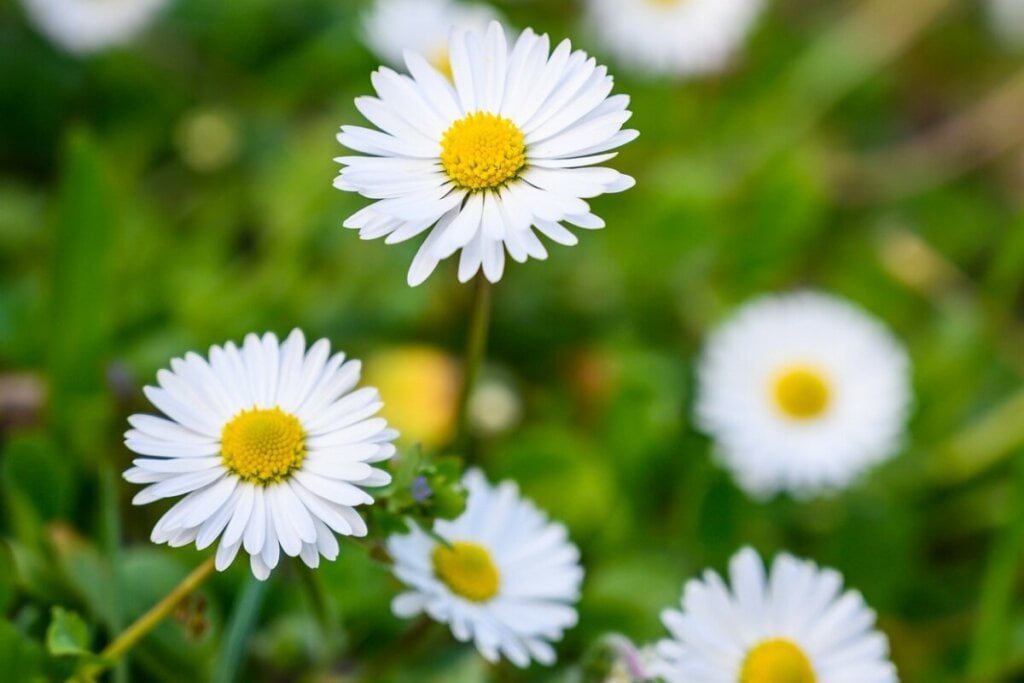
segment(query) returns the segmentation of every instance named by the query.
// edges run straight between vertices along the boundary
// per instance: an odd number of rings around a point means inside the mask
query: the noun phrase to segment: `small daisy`
[[[900,448],[911,399],[908,357],[901,345],[882,324],[844,300],[809,292],[765,297],[746,305],[708,339],[698,369],[697,422],[717,443],[720,456],[744,488],[753,495],[766,496],[785,490],[802,496],[843,487],[872,465],[890,457]]]
[[[426,57],[433,66],[451,79],[452,75],[448,47],[449,38],[453,28],[473,29],[483,32],[491,21],[499,19],[497,12],[488,5],[467,4],[450,0],[377,0],[372,10],[365,19],[363,25],[365,41],[378,57],[394,67],[402,67],[405,50],[410,50]]]
[[[320,555],[335,560],[339,547],[334,534],[364,536],[368,528],[353,507],[374,502],[362,488],[389,484],[390,475],[371,465],[390,458],[395,450],[390,442],[398,435],[376,414],[381,407],[376,388],[356,388],[360,375],[360,361],[345,361],[344,353],[331,354],[328,340],[319,340],[307,351],[302,333],[295,329],[282,345],[273,334],[248,335],[240,348],[231,343],[211,347],[208,361],[193,352],[171,362],[171,368],[157,373],[158,386],[145,386],[146,397],[167,417],[133,414],[125,437],[127,447],[142,456],[123,475],[131,483],[148,485],[132,499],[136,506],[185,494],[155,525],[151,538],[156,543],[183,546],[194,542],[200,550],[220,539],[215,561],[218,571],[230,565],[241,547],[249,554],[252,572],[262,581],[278,563],[280,549],[290,556],[300,556],[309,567],[318,567]]]
[[[660,659],[652,668],[654,673],[671,683],[898,683],[897,671],[889,659],[887,638],[875,628],[875,615],[857,591],[843,591],[843,577],[835,570],[818,568],[814,563],[783,554],[776,556],[768,576],[759,555],[748,547],[736,554],[730,562],[731,590],[717,573],[708,570],[702,580],[690,580],[683,589],[682,611],[666,610],[661,617],[673,637],[658,644]]]
[[[494,662],[502,655],[519,667],[526,667],[532,659],[549,666],[557,659],[550,642],[560,640],[564,631],[576,624],[577,614],[573,604],[578,600],[583,576],[578,550],[568,539],[566,527],[551,521],[531,503],[520,497],[516,485],[508,481],[496,487],[490,486],[478,470],[469,470],[462,480],[468,492],[467,507],[458,520],[434,522],[434,533],[450,545],[445,545],[415,526],[410,534],[392,536],[386,545],[394,560],[393,573],[413,590],[395,597],[391,610],[403,619],[425,612],[434,620],[449,624],[455,637],[462,642],[472,640],[485,659]]]
[[[638,72],[682,76],[717,72],[724,69],[739,45],[750,31],[761,9],[764,0],[587,0],[587,21],[592,31],[615,57]]]
[[[83,55],[128,42],[145,29],[169,0],[21,0],[28,15],[38,29],[59,46],[72,54]]]
[[[579,240],[562,222],[590,229],[603,228],[604,222],[590,211],[586,198],[631,188],[633,179],[609,168],[593,167],[615,156],[612,150],[635,138],[638,133],[621,127],[631,116],[626,95],[608,96],[614,84],[604,68],[565,41],[549,54],[549,38],[527,29],[509,50],[502,26],[493,21],[485,33],[455,29],[449,42],[453,84],[417,52],[404,53],[410,77],[383,67],[371,76],[378,97],[358,97],[356,106],[379,130],[344,125],[338,139],[343,145],[371,156],[338,157],[343,167],[333,185],[338,189],[357,192],[376,201],[347,219],[344,226],[359,230],[363,240],[384,237],[389,245],[429,232],[412,263],[407,279],[412,286],[422,283],[442,260],[461,250],[458,278],[464,283],[481,269],[492,283],[503,275],[506,251],[517,262],[548,256],[534,229],[559,244],[572,245]]]
[[[1007,47],[1014,49],[1024,49],[1024,0],[989,0],[987,6],[989,21],[992,29]]]

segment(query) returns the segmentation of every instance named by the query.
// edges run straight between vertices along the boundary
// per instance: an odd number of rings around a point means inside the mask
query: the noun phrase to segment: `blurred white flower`
[[[610,151],[635,138],[637,132],[621,128],[631,115],[626,95],[609,97],[613,84],[605,69],[565,40],[549,55],[549,39],[526,29],[510,51],[501,25],[494,21],[485,34],[461,30],[453,31],[450,46],[454,85],[418,53],[406,52],[405,59],[412,77],[382,67],[371,78],[379,97],[358,97],[356,106],[379,130],[344,125],[338,139],[341,144],[368,155],[337,158],[343,166],[333,185],[340,190],[357,192],[376,201],[347,219],[344,226],[359,230],[363,240],[384,237],[389,245],[429,232],[407,273],[410,286],[422,283],[442,260],[461,250],[458,278],[465,282],[481,270],[492,283],[501,279],[507,252],[517,262],[548,256],[534,229],[560,244],[573,245],[579,240],[561,222],[593,230],[605,226],[583,199],[631,188],[633,179],[612,169],[592,167],[615,156]]]
[[[889,658],[887,637],[875,629],[875,615],[857,591],[843,591],[843,577],[835,570],[818,568],[814,563],[784,554],[777,555],[767,576],[760,556],[748,547],[736,554],[730,562],[730,590],[716,572],[706,571],[703,580],[690,580],[683,589],[682,611],[666,610],[661,616],[672,637],[658,644],[659,660],[652,666],[653,673],[671,683],[898,683],[897,673]]]
[[[594,35],[601,40],[611,55],[639,73],[676,75],[683,76],[717,72],[723,70],[752,27],[762,8],[763,0],[586,0],[586,21]]]
[[[522,403],[519,395],[511,385],[497,378],[484,377],[473,391],[468,408],[470,422],[475,431],[484,435],[496,435],[511,429],[520,419],[522,412]]]
[[[464,3],[451,0],[377,0],[363,22],[364,41],[380,58],[393,67],[402,68],[405,50],[410,50],[426,57],[433,66],[450,78],[452,74],[448,48],[449,37],[454,28],[477,30],[483,32],[491,20],[500,20],[498,13],[490,5]]]
[[[383,419],[373,417],[382,406],[375,388],[355,389],[360,376],[361,363],[330,352],[328,340],[319,340],[307,351],[302,333],[296,329],[282,345],[273,334],[247,336],[241,349],[231,343],[210,348],[209,361],[194,353],[171,361],[171,369],[157,372],[158,387],[146,386],[145,395],[167,418],[138,414],[128,418],[132,428],[125,435],[127,448],[141,455],[123,475],[129,482],[148,485],[132,499],[136,506],[185,494],[155,525],[151,540],[178,547],[194,542],[200,550],[221,537],[215,560],[218,571],[227,568],[241,547],[249,554],[254,576],[263,580],[278,563],[280,549],[316,568],[321,554],[332,561],[340,550],[334,534],[365,536],[367,527],[353,507],[374,502],[362,488],[389,484],[389,474],[371,465],[392,457],[395,434]]]
[[[129,42],[149,25],[170,0],[21,0],[29,18],[38,29],[57,45],[72,54],[83,55]]]
[[[1016,49],[1024,49],[1024,0],[989,0],[987,7],[990,22],[992,29],[1007,46]]]
[[[472,640],[481,654],[492,663],[502,656],[521,668],[527,666],[532,659],[548,666],[557,660],[550,642],[560,640],[564,631],[576,624],[577,614],[573,605],[579,598],[583,573],[578,550],[569,540],[565,526],[552,522],[530,502],[521,498],[515,484],[509,481],[492,488],[479,470],[469,470],[462,480],[469,494],[465,511],[454,521],[437,520],[432,530],[450,545],[445,545],[415,526],[410,534],[392,536],[386,545],[394,560],[393,573],[412,590],[395,597],[391,608],[398,617],[408,618],[424,612],[436,621],[449,624],[455,638],[464,642]]]
[[[822,294],[807,292],[780,296],[766,296],[742,307],[733,317],[709,336],[699,364],[696,417],[700,427],[715,438],[720,456],[745,490],[758,497],[784,491],[807,496],[843,487],[869,467],[892,456],[900,448],[911,399],[908,356],[901,345],[882,324],[848,302]]]

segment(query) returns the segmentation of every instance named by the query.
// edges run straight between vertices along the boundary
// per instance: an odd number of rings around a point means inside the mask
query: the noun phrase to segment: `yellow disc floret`
[[[809,658],[799,646],[786,639],[771,639],[762,642],[750,650],[743,663],[738,683],[816,683],[817,678]]]
[[[441,143],[441,163],[448,176],[460,187],[471,190],[482,190],[496,188],[516,177],[527,161],[524,135],[511,120],[492,113],[476,112],[455,121],[444,134]]]
[[[433,552],[432,559],[435,575],[454,593],[473,602],[486,602],[497,594],[500,586],[500,574],[487,549],[483,546],[473,542],[457,541],[448,546],[438,545]]]
[[[827,378],[823,372],[810,366],[800,366],[787,369],[777,375],[774,383],[773,392],[776,405],[787,417],[799,420],[807,420],[819,417],[828,409],[832,393]]]
[[[253,408],[239,413],[227,423],[223,429],[221,439],[221,455],[224,466],[245,481],[264,485],[283,480],[301,465],[305,455],[305,433],[299,420],[293,415],[284,412],[278,408],[268,409]]]

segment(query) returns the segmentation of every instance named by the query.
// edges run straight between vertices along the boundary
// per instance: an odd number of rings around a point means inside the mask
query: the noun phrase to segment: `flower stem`
[[[166,618],[186,597],[197,589],[214,571],[214,557],[211,556],[188,575],[170,592],[159,602],[118,635],[99,655],[101,662],[92,665],[85,673],[85,679],[90,679],[117,662],[120,658]]]
[[[476,278],[463,371],[463,381],[458,403],[456,443],[457,449],[465,456],[469,448],[469,402],[485,356],[490,319],[491,301],[491,285],[482,272]]]

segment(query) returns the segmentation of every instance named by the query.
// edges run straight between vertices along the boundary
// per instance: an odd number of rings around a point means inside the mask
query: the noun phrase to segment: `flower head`
[[[151,540],[179,547],[194,542],[200,550],[220,539],[215,561],[218,570],[227,568],[241,547],[249,554],[253,574],[264,580],[277,564],[281,550],[315,568],[321,555],[333,560],[340,549],[334,534],[365,536],[367,527],[354,508],[374,501],[362,488],[388,484],[390,475],[372,465],[392,457],[395,434],[381,418],[374,417],[381,407],[376,388],[355,389],[360,377],[360,362],[346,361],[343,353],[330,354],[329,342],[320,340],[307,350],[302,332],[295,330],[281,345],[273,334],[248,335],[240,348],[231,343],[210,348],[209,360],[191,352],[157,374],[158,386],[145,388],[146,396],[166,417],[138,414],[128,418],[132,428],[124,434],[127,447],[140,455],[123,475],[129,482],[148,485],[132,499],[137,506],[163,498],[185,495],[155,524]]]
[[[79,55],[90,53],[128,42],[144,29],[163,8],[169,0],[21,0],[28,16],[41,32],[66,51]]]
[[[670,683],[844,683],[898,683],[895,666],[888,660],[888,639],[874,628],[875,616],[858,592],[842,591],[843,579],[837,571],[818,568],[814,563],[783,554],[776,556],[768,575],[758,553],[747,547],[734,556],[730,564],[731,589],[716,573],[708,571],[702,580],[690,580],[684,587],[682,611],[666,610],[661,616],[672,637],[658,644],[659,659],[651,670]]]
[[[445,545],[415,526],[410,534],[392,536],[386,545],[395,561],[393,571],[411,590],[396,597],[391,607],[397,616],[408,617],[424,612],[437,621],[449,624],[457,640],[472,641],[487,660],[496,661],[502,654],[517,666],[526,667],[532,659],[551,665],[556,657],[550,642],[560,640],[563,631],[576,624],[577,615],[573,605],[578,598],[583,575],[577,548],[568,540],[566,527],[552,522],[530,502],[520,498],[517,488],[510,481],[492,488],[478,470],[470,470],[463,479],[468,495],[465,511],[454,521],[436,521],[433,530]]]
[[[573,245],[578,239],[562,223],[589,229],[603,228],[604,222],[592,213],[585,199],[630,188],[634,180],[614,170],[595,166],[615,156],[613,150],[636,137],[635,131],[621,129],[630,116],[625,95],[609,97],[613,84],[605,68],[564,41],[551,53],[548,37],[526,29],[510,49],[501,25],[493,21],[485,33],[456,29],[449,42],[453,81],[449,80],[418,53],[405,52],[409,77],[382,66],[371,78],[378,96],[357,98],[356,108],[380,130],[344,125],[338,139],[343,145],[370,156],[339,157],[342,168],[333,185],[340,190],[357,192],[376,201],[349,218],[344,226],[359,230],[363,239],[383,237],[392,244],[429,232],[408,272],[410,286],[423,282],[442,260],[462,250],[457,277],[465,282],[482,269],[489,281],[498,282],[504,271],[506,251],[517,262],[548,256],[535,230],[560,244]]]
[[[763,497],[784,490],[805,496],[843,487],[870,466],[891,456],[900,447],[911,400],[908,357],[901,345],[883,325],[849,303],[830,296],[809,292],[765,297],[746,305],[708,338],[699,364],[696,415],[699,425],[715,439],[721,458],[747,492]]]
[[[587,19],[592,31],[616,58],[641,73],[667,74],[683,76],[721,71],[728,63],[739,44],[749,32],[761,10],[763,0],[587,0]]]

